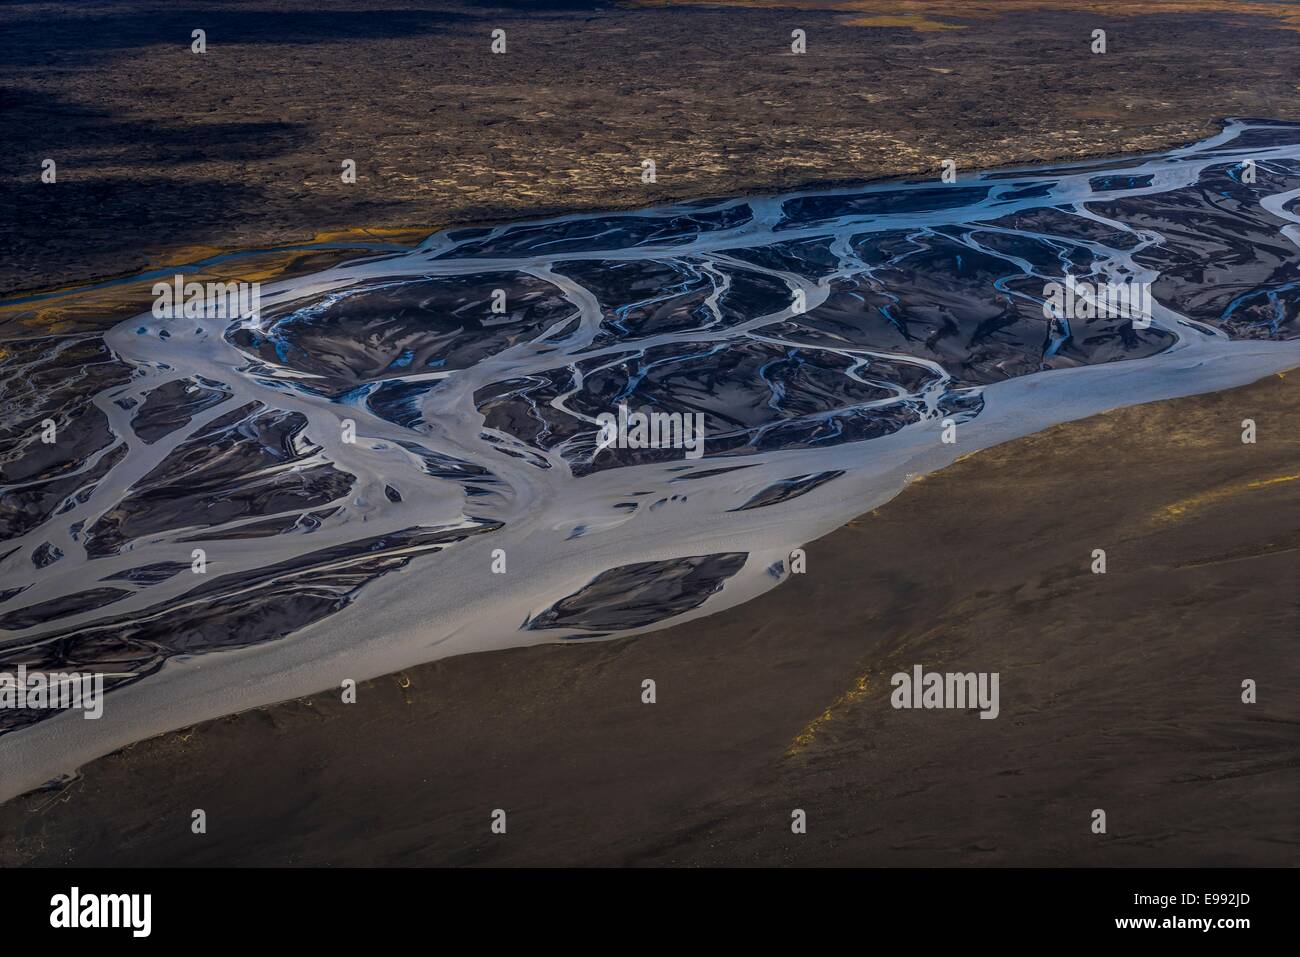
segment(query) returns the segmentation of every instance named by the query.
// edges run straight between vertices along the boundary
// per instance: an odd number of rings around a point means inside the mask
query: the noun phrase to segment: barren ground
[[[652,6],[578,2],[477,4],[442,0],[259,0],[181,5],[160,0],[92,0],[80,4],[12,3],[0,8],[0,121],[6,134],[0,202],[12,224],[0,234],[0,293],[48,289],[200,257],[208,252],[307,241],[323,232],[363,227],[426,230],[444,226],[578,209],[601,209],[901,174],[932,176],[946,157],[967,168],[1062,157],[1155,150],[1204,136],[1226,115],[1300,118],[1300,70],[1293,4],[1162,2],[813,3]],[[1108,53],[1088,52],[1095,28],[1108,30]],[[791,30],[807,32],[808,53],[790,54]],[[492,30],[506,30],[507,53],[490,53]],[[41,161],[57,161],[57,183],[40,182]],[[191,53],[191,32],[206,29],[207,53]],[[641,183],[641,160],[656,161],[657,183]],[[357,183],[340,182],[341,162],[357,162]],[[927,20],[960,29],[924,29]],[[897,16],[904,6],[924,16]]]

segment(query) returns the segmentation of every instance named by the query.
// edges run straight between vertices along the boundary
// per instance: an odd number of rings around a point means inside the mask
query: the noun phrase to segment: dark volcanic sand
[[[919,32],[900,26],[853,27],[836,11],[699,7],[637,8],[602,2],[480,4],[453,0],[245,0],[179,5],[161,0],[88,0],[74,4],[12,3],[0,7],[0,115],[7,159],[0,177],[0,293],[49,288],[188,259],[181,249],[239,249],[311,239],[317,231],[363,226],[431,228],[575,209],[607,209],[893,174],[936,176],[944,158],[965,169],[1065,157],[1158,150],[1210,134],[1223,115],[1298,119],[1297,35],[1260,3],[1258,16],[1232,12],[1151,13],[1151,4],[1118,2],[1090,12],[1062,0],[1003,16],[964,16],[959,1],[943,12],[965,29]],[[796,27],[807,32],[808,53],[790,56],[790,33]],[[1087,52],[1095,28],[1108,30],[1109,53]],[[358,181],[345,186],[339,176],[343,158],[357,161]],[[639,181],[643,157],[657,161],[658,183]],[[507,54],[490,54],[490,33],[507,30]],[[207,30],[207,54],[190,52],[192,30]],[[58,163],[58,183],[40,183],[41,161]]]
[[[1067,425],[962,460],[808,548],[808,573],[737,609],[642,638],[546,646],[450,659],[361,686],[357,705],[343,706],[333,692],[163,735],[92,763],[69,787],[31,794],[0,807],[0,864],[458,864],[1295,865],[1300,838],[1295,750],[1300,503],[1300,372],[1225,393],[1138,407]],[[917,663],[936,669],[1001,673],[1001,717],[989,722],[970,712],[892,710],[888,675]],[[1108,811],[1109,834],[1095,837],[1088,828],[1092,808]],[[492,809],[509,811],[508,835],[489,834]],[[1108,550],[1108,574],[1089,574],[1091,549]],[[807,810],[808,835],[790,834],[790,810]],[[1240,703],[1242,678],[1259,681],[1259,703]],[[208,835],[190,834],[191,809],[207,811]],[[1257,420],[1259,444],[1240,443],[1240,421]],[[641,704],[641,681],[657,681],[658,704]]]

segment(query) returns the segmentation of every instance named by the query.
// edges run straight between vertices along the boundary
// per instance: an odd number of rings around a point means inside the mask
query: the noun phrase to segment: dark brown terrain
[[[360,228],[414,230],[576,209],[605,209],[901,174],[935,175],[946,157],[965,169],[1064,157],[1157,150],[1209,134],[1223,115],[1300,119],[1299,4],[1165,0],[1153,2],[866,2],[660,6],[580,2],[483,4],[442,0],[260,0],[180,4],[158,0],[90,0],[80,3],[9,3],[0,8],[0,112],[6,155],[0,193],[9,227],[0,232],[0,294],[46,289],[197,259],[216,251],[309,241],[319,234]],[[1095,28],[1108,30],[1108,53],[1088,52]],[[57,161],[58,183],[40,183],[41,160]],[[807,32],[807,54],[790,54],[791,30]],[[641,183],[641,159],[656,160],[657,183]],[[506,30],[507,53],[489,52],[493,29]],[[357,160],[357,183],[340,182],[344,158]],[[191,32],[207,32],[207,53],[191,53]]]

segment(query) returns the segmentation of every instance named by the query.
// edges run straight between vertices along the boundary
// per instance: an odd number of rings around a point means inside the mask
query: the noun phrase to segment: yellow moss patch
[[[1178,520],[1187,517],[1190,512],[1204,508],[1241,494],[1300,480],[1300,473],[1295,473],[1262,479],[1231,483],[1181,500],[1166,506],[1155,514],[1154,520],[1158,522],[1166,522]]]
[[[163,268],[187,264],[209,258],[230,250],[220,247],[205,245],[192,245],[172,248],[161,253],[155,268]]]
[[[964,29],[963,25],[956,24],[914,16],[902,16],[881,15],[868,17],[855,17],[844,21],[847,25],[866,27],[902,27],[911,29],[918,32],[928,32]]]
[[[433,228],[387,228],[365,227],[349,227],[342,229],[317,232],[311,242],[316,243],[348,241],[369,241],[376,240],[389,242],[417,244],[433,232]]]
[[[213,246],[193,245],[163,250],[142,273],[162,269],[183,271],[188,281],[221,281],[268,282],[320,268],[366,251],[373,242],[386,242],[413,247],[429,235],[432,229],[355,227],[320,233],[302,245],[329,243],[355,243],[355,248],[317,249],[270,249],[258,255],[234,259],[219,264],[200,267],[198,263],[231,250]],[[15,325],[48,333],[79,332],[79,324],[88,323],[96,327],[147,309],[152,299],[153,280],[143,280],[94,289],[72,285],[19,294],[52,296],[37,303],[0,305],[0,326]],[[117,276],[95,281],[112,282]]]
[[[810,745],[824,726],[834,719],[838,712],[862,699],[868,693],[868,675],[863,675],[857,679],[854,687],[840,696],[820,715],[806,726],[794,739],[786,752],[787,756],[795,755]]]
[[[1181,14],[1221,14],[1266,16],[1276,19],[1282,28],[1300,32],[1300,2],[1259,3],[1248,0],[1074,0],[625,0],[635,6],[665,6],[678,5],[777,8],[851,13],[863,15],[847,21],[850,25],[908,27],[917,31],[955,28],[933,18],[948,17],[963,19],[995,17],[1044,10],[1072,11],[1114,16]]]

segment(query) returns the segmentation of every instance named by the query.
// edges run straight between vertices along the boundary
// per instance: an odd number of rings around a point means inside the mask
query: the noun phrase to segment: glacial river
[[[0,669],[95,670],[111,676],[102,719],[88,722],[78,712],[11,714],[0,731],[0,800],[40,785],[118,747],[162,731],[458,654],[552,641],[591,640],[643,632],[716,612],[778,586],[791,572],[791,552],[893,497],[911,480],[971,452],[1105,409],[1233,387],[1300,363],[1300,124],[1231,120],[1219,136],[1159,155],[962,175],[955,181],[895,182],[438,232],[410,253],[370,257],[263,287],[256,317],[131,318],[98,337],[50,337],[9,351],[2,365],[8,417],[25,436],[6,447],[0,578]],[[704,455],[688,459],[681,449],[598,448],[598,416],[619,409],[704,415]],[[1150,322],[1043,315],[1044,286],[1051,283],[1149,283],[1155,297]],[[59,423],[64,463],[35,437],[47,416]],[[50,382],[63,387],[57,410],[38,406]]]

